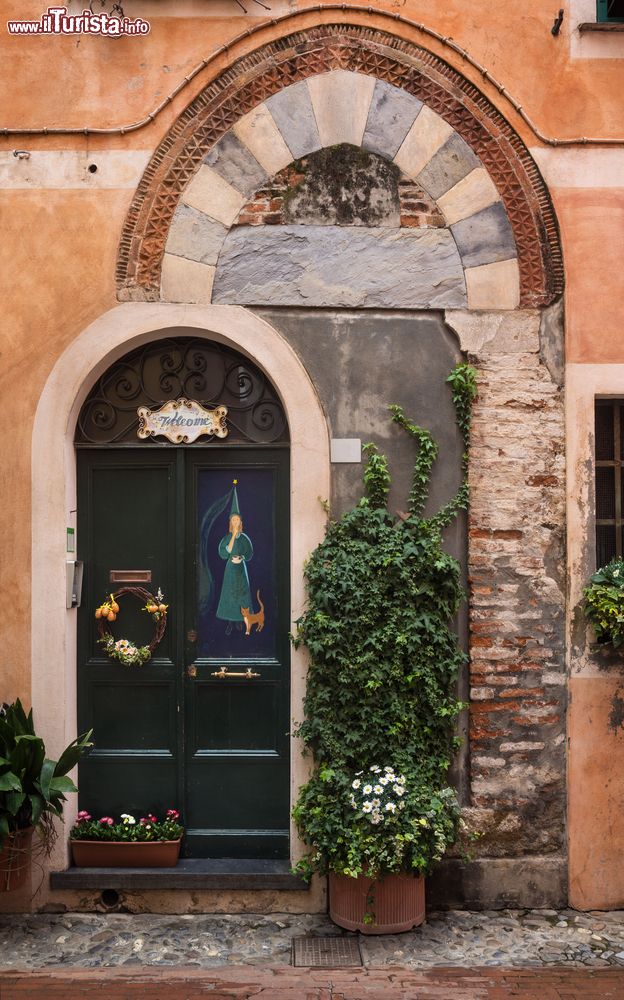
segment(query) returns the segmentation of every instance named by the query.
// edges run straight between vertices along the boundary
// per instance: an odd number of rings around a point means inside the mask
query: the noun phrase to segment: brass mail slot
[[[148,569],[143,570],[139,569],[130,569],[126,570],[110,569],[110,583],[151,583],[152,579],[152,571]]]

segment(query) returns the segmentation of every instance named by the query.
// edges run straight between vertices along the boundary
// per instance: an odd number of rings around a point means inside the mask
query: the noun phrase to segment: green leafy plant
[[[97,820],[93,819],[87,811],[80,811],[70,833],[70,839],[85,841],[113,841],[136,842],[170,841],[180,839],[185,831],[179,821],[180,813],[174,809],[168,809],[165,818],[161,820],[151,813],[137,821],[131,814],[122,814],[118,822],[111,817],[105,816]]]
[[[624,560],[614,558],[610,563],[593,574],[588,585],[583,592],[585,600],[585,615],[592,625],[598,642],[602,644],[611,644],[616,650],[624,646]]]
[[[50,847],[54,839],[54,817],[61,817],[66,794],[78,791],[67,774],[74,768],[83,752],[90,747],[91,731],[72,741],[57,761],[47,758],[44,740],[34,730],[32,710],[26,714],[19,699],[12,704],[4,704],[0,710],[0,849],[8,835],[32,826],[39,830],[46,846]]]
[[[297,732],[314,756],[316,765],[310,781],[302,787],[294,812],[295,821],[311,852],[297,865],[304,877],[329,870],[354,876],[365,871],[372,875],[399,870],[427,871],[457,837],[458,809],[453,791],[446,787],[446,775],[457,745],[455,726],[461,705],[456,696],[457,673],[465,658],[450,624],[462,598],[459,564],[442,549],[442,530],[468,503],[467,473],[471,407],[476,394],[476,376],[471,366],[460,364],[448,378],[464,443],[464,479],[457,494],[434,516],[424,517],[432,468],[439,450],[430,433],[407,419],[399,406],[391,406],[392,418],[418,443],[407,516],[394,518],[386,508],[390,481],[386,458],[372,445],[366,445],[368,460],[364,474],[365,496],[337,522],[330,522],[326,536],[306,565],[309,606],[298,622],[294,644],[307,646],[310,658],[304,720]],[[350,797],[357,774],[384,765],[404,776],[407,790],[395,822],[370,825],[366,814],[353,808]]]

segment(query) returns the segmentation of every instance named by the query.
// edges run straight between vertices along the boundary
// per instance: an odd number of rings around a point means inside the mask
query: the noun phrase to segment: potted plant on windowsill
[[[309,851],[296,868],[304,876],[329,873],[330,915],[338,925],[367,933],[392,933],[415,926],[424,919],[424,876],[457,838],[459,811],[453,790],[447,787],[447,772],[458,744],[455,724],[461,705],[456,696],[458,670],[465,658],[450,624],[462,598],[459,564],[442,549],[442,530],[468,503],[467,471],[471,407],[476,394],[475,373],[468,365],[458,365],[448,378],[464,443],[463,481],[456,495],[435,515],[424,517],[429,480],[438,449],[429,432],[408,421],[399,407],[391,407],[394,420],[416,440],[418,447],[407,513],[393,517],[386,508],[390,479],[385,458],[369,445],[364,481],[367,496],[329,529],[305,568],[309,600],[294,641],[307,647],[310,657],[304,719],[298,732],[316,759],[313,775],[302,788],[293,814]]]
[[[179,822],[179,811],[170,808],[162,821],[152,814],[137,820],[131,814],[122,814],[118,823],[111,817],[105,816],[96,821],[85,811],[80,811],[70,834],[70,840],[74,864],[79,867],[174,867],[177,863],[184,829]]]
[[[598,569],[591,577],[588,586],[583,590],[585,616],[592,626],[595,634],[596,642],[594,649],[620,653],[624,652],[624,560],[615,557],[605,566]]]
[[[5,704],[0,709],[0,891],[9,891],[19,888],[25,882],[33,854],[33,831],[39,834],[36,850],[49,853],[56,837],[54,820],[61,817],[66,794],[78,790],[67,775],[78,762],[82,753],[90,746],[91,731],[71,742],[57,761],[48,759],[43,739],[35,733],[32,711],[26,715],[19,699],[12,704]]]

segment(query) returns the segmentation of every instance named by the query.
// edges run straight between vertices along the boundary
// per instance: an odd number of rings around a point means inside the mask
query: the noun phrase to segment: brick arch
[[[303,154],[307,142],[311,150],[340,141],[363,145],[388,141],[388,134],[371,138],[370,117],[379,103],[379,87],[403,96],[385,130],[401,141],[397,149],[377,149],[422,181],[446,155],[448,168],[459,157],[466,169],[449,190],[437,196],[451,226],[462,223],[466,205],[504,217],[501,226],[509,225],[516,249],[491,262],[493,266],[507,265],[506,286],[517,284],[517,299],[504,305],[534,307],[551,303],[563,290],[563,265],[554,210],[539,171],[521,139],[481,92],[448,65],[428,51],[388,33],[353,25],[322,25],[275,41],[240,59],[199,94],[176,121],[154,155],[138,187],[125,223],[118,256],[117,275],[120,299],[157,300],[161,295],[161,277],[166,277],[167,297],[177,299],[174,257],[188,261],[184,283],[194,270],[197,284],[203,282],[215,248],[206,250],[206,259],[190,260],[175,247],[192,223],[183,216],[197,210],[208,219],[206,239],[218,248],[247,196],[282,165]],[[307,116],[310,106],[313,120],[319,109],[325,108],[321,133],[306,141],[302,108]],[[471,260],[462,260],[467,278],[478,286],[485,274],[470,275]],[[478,308],[496,307],[476,294],[473,304]],[[421,163],[424,142],[427,155]]]

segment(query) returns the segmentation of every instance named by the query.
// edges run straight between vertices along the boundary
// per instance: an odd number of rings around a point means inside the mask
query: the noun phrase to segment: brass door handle
[[[253,671],[249,668],[243,672],[229,672],[224,665],[219,671],[212,672],[211,676],[220,678],[221,679],[238,678],[251,679],[262,676],[261,674]]]

